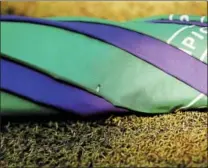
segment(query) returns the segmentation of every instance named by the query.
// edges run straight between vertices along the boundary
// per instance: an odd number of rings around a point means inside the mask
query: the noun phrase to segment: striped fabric
[[[125,112],[132,111],[148,113],[167,113],[177,108],[194,108],[207,107],[207,77],[207,17],[169,15],[171,16],[162,16],[119,23],[99,19],[81,18],[34,18],[15,16],[1,16],[1,87],[2,111],[6,114],[21,111],[27,111],[31,108],[38,112],[45,113],[39,108],[48,108],[73,112],[82,115],[109,112]],[[32,105],[27,105],[29,101]]]

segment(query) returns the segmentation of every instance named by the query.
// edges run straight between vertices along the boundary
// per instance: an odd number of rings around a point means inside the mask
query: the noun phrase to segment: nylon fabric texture
[[[181,16],[163,16],[125,22],[114,22],[100,19],[82,18],[31,18],[12,16],[1,16],[1,37],[2,45],[1,50],[2,54],[1,63],[5,68],[6,63],[10,62],[10,67],[1,70],[1,81],[6,81],[1,83],[2,94],[8,98],[3,101],[4,110],[12,108],[9,97],[13,100],[15,96],[22,96],[31,100],[33,104],[42,103],[41,107],[45,105],[51,105],[66,111],[71,111],[83,115],[98,113],[109,111],[133,111],[147,113],[168,113],[175,109],[182,109],[207,107],[207,26],[203,23],[207,23],[207,18],[193,16],[188,18],[184,16],[185,20],[180,20]],[[58,79],[57,86],[63,85],[60,81],[66,82],[66,85],[73,85],[72,93],[73,89],[86,94],[108,105],[107,106],[97,103],[81,96],[76,100],[76,94],[70,94],[68,98],[66,98],[59,91],[38,92],[41,81],[38,79],[35,86],[30,85],[30,90],[35,87],[36,96],[28,92],[26,95],[25,82],[30,79],[26,76],[21,78],[22,84],[16,80],[8,79],[9,69],[19,63],[23,71],[35,71],[32,74],[39,72],[37,76],[41,76],[43,72],[50,76],[51,79]],[[14,106],[13,111],[18,111],[18,106]],[[81,108],[74,108],[77,103]],[[59,99],[63,99],[60,103],[56,104]],[[53,101],[47,102],[46,97]],[[29,109],[27,104],[24,109]],[[21,103],[25,101],[21,98]],[[61,107],[60,104],[66,104]]]

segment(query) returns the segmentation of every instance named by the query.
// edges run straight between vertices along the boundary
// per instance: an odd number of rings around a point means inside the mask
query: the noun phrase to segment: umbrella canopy
[[[4,109],[12,108],[12,102],[9,97],[14,101],[14,97],[22,102],[31,102],[36,105],[45,106],[67,111],[71,111],[83,115],[111,111],[134,111],[148,113],[167,113],[177,108],[194,108],[207,107],[207,30],[206,23],[208,19],[195,16],[191,19],[183,16],[184,19],[178,16],[164,16],[120,23],[100,19],[82,18],[34,18],[15,16],[1,16],[1,87],[3,98]],[[17,111],[19,106],[14,106],[13,111]]]

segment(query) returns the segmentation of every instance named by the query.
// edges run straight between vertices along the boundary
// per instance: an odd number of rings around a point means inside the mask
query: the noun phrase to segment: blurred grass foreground
[[[121,1],[120,2],[116,1],[85,1],[87,2],[81,1],[82,2],[70,1],[71,2],[64,1],[60,2],[56,1],[44,1],[22,2],[15,2],[3,1],[1,7],[1,13],[11,13],[19,15],[34,16],[34,17],[63,16],[83,16],[103,18],[107,19],[120,21],[132,19],[140,17],[145,17],[157,15],[172,14],[178,14],[201,15],[207,15],[207,5],[206,1],[202,2],[198,1],[188,2],[190,1],[172,1],[166,2],[160,1],[162,2],[146,1],[148,2],[143,1],[137,2],[139,1],[130,1]]]
[[[134,166],[139,167],[208,167],[207,121],[208,117],[206,112],[190,111],[188,112],[177,112],[165,115],[147,116],[140,115],[116,116],[94,120],[71,120],[71,118],[60,120],[52,120],[52,118],[42,118],[35,121],[30,118],[23,121],[2,119],[1,128],[0,151],[0,167],[71,167],[130,167]],[[120,21],[142,17],[165,14],[178,14],[207,15],[207,2],[186,2],[182,1],[164,2],[144,2],[124,1],[120,2],[112,1],[101,2],[97,1],[87,2],[69,2],[65,1],[61,2],[54,1],[18,2],[9,2],[5,1],[1,3],[1,14],[12,14],[39,17],[50,16],[83,16],[96,17]]]

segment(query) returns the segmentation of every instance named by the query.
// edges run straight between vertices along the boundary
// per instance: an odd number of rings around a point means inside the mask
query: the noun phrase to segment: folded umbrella
[[[162,23],[171,24],[178,24],[203,26],[206,27],[207,25],[207,17],[205,16],[198,16],[190,15],[192,16],[186,15],[176,15],[173,14],[169,15],[162,15],[150,17],[136,19],[128,21],[122,22],[125,23],[130,23],[134,22],[138,23],[143,22]],[[101,19],[97,18],[81,17],[50,17],[46,19],[59,21],[66,22],[76,21],[79,22],[89,22],[109,24],[115,24],[115,22],[108,20]]]
[[[142,21],[146,22],[159,23],[174,24],[178,24],[191,25],[202,26],[207,27],[207,17],[205,16],[183,15],[176,15],[172,14],[170,15],[166,15],[150,17],[140,19],[136,19],[129,21],[126,22],[129,23],[134,22],[138,22],[138,23]],[[61,21],[61,18],[60,19]]]
[[[138,22],[133,21],[120,23],[98,19],[91,20],[83,17],[80,21],[76,18],[72,19],[43,19],[13,16],[1,16],[1,87],[2,93],[20,98],[43,106],[47,106],[67,111],[71,111],[83,115],[109,111],[134,111],[148,113],[167,113],[177,108],[194,108],[207,107],[207,26],[196,24],[192,25],[179,22],[143,21]],[[17,111],[18,106],[12,106],[12,101],[8,98],[1,104],[4,104],[4,110],[13,108],[13,111]]]

